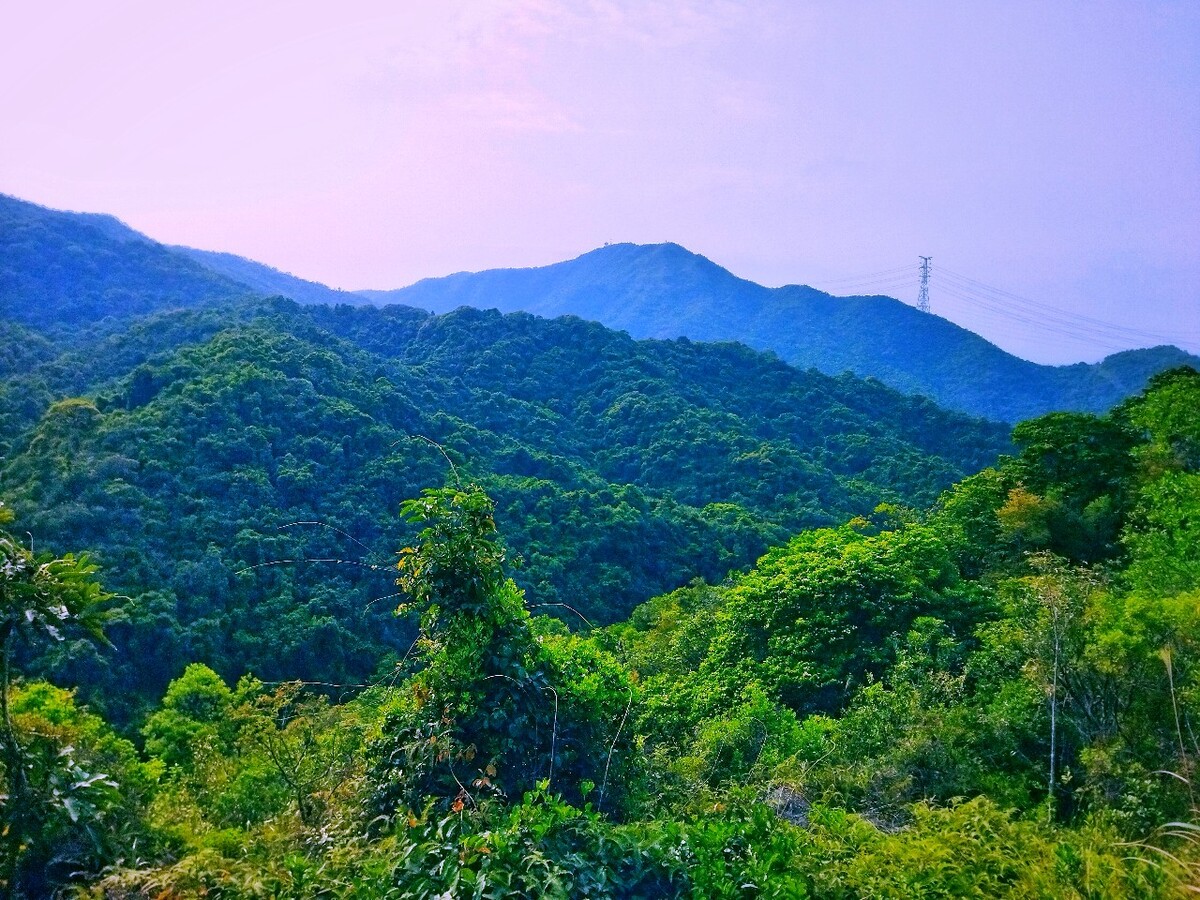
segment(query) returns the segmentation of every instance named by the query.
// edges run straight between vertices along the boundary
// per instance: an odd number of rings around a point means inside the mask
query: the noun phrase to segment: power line
[[[1186,332],[1170,335],[1118,324],[1082,314],[1071,312],[1034,300],[939,266],[939,291],[989,315],[1007,320],[1022,328],[1026,335],[1031,331],[1062,336],[1077,341],[1114,349],[1124,349],[1130,344],[1200,344],[1200,332]],[[877,293],[890,290],[901,296],[915,285],[918,289],[917,308],[928,313],[928,287],[931,257],[920,256],[921,263],[916,273],[910,266],[899,266],[861,275],[828,280],[822,284],[844,296],[858,294],[869,287]]]
[[[943,283],[939,288],[943,293],[988,314],[1013,323],[1021,327],[1015,330],[1005,330],[1009,335],[1014,337],[1027,336],[1031,333],[1050,334],[1061,336],[1078,342],[1111,350],[1126,349],[1133,338],[1114,332],[1093,332],[1067,324],[1059,324],[1052,321],[1022,312],[962,291],[955,286]]]
[[[825,281],[818,283],[827,293],[835,293],[841,296],[848,296],[861,288],[878,286],[899,288],[905,286],[915,286],[917,282],[917,275],[911,265],[892,270],[856,277]]]
[[[862,295],[858,292],[868,288],[874,288],[876,293],[883,290],[917,287],[918,281],[916,276],[911,273],[907,276],[853,283],[836,288],[839,296],[849,296]]]
[[[911,266],[906,265],[857,276],[850,276],[837,279],[826,279],[821,283],[828,284],[837,284],[845,282],[858,282],[871,280],[885,276],[889,276],[901,273],[907,274],[911,274]]]
[[[1093,332],[1128,337],[1138,337],[1151,340],[1170,341],[1182,338],[1200,338],[1200,332],[1178,333],[1174,336],[1119,325],[1082,314],[1068,312],[1047,304],[1029,299],[1006,290],[988,285],[976,279],[942,268],[940,272],[957,282],[960,288],[968,294],[1021,309],[1031,316],[1055,323]]]

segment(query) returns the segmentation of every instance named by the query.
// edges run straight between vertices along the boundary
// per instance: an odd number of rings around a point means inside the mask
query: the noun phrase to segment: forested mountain
[[[336,290],[315,282],[308,281],[259,263],[232,254],[201,250],[179,246],[168,248],[199,263],[206,268],[235,281],[263,296],[283,296],[303,304],[364,305],[371,301],[356,292]]]
[[[427,486],[470,476],[488,488],[520,568],[514,573],[534,607],[601,624],[621,618],[638,602],[695,578],[719,579],[796,530],[869,513],[878,503],[927,503],[948,483],[993,461],[1008,445],[1004,428],[951,413],[873,382],[801,371],[737,344],[637,341],[593,323],[464,309],[439,317],[410,308],[303,307],[286,300],[253,301],[159,314],[114,332],[63,343],[29,341],[24,362],[0,383],[0,493],[43,547],[93,551],[111,588],[136,596],[126,620],[113,628],[125,645],[146,650],[116,664],[101,663],[84,644],[60,647],[51,665],[74,682],[131,702],[154,693],[187,661],[200,659],[226,672],[356,683],[412,640],[392,618],[390,562],[399,542],[396,504]]]
[[[0,507],[0,656],[6,700],[0,724],[0,890],[24,898],[73,888],[99,898],[193,897],[394,900],[456,897],[741,898],[1173,898],[1200,888],[1196,727],[1200,698],[1200,372],[1183,368],[1154,377],[1149,390],[1103,417],[1058,412],[1014,429],[1015,454],[951,487],[925,512],[889,505],[830,527],[801,532],[722,584],[694,583],[639,606],[628,621],[571,635],[560,621],[538,616],[508,573],[489,494],[463,471],[447,487],[423,490],[399,507],[412,529],[394,570],[405,613],[419,615],[420,635],[401,665],[358,687],[226,677],[199,663],[181,670],[128,739],[70,693],[13,666],[12,647],[93,644],[105,631],[116,647],[96,659],[153,655],[128,641],[128,612],[102,590],[85,560],[29,551],[8,509]],[[168,363],[175,377],[120,406],[113,384],[101,412],[79,401],[58,405],[32,440],[98,447],[86,431],[142,430],[176,402],[201,419],[229,389],[216,376],[196,385],[186,377],[198,354],[183,351]],[[288,373],[297,326],[263,353],[236,392],[252,410],[277,366],[287,390],[308,404],[354,354],[333,341],[325,358],[309,358],[311,391]],[[465,318],[426,319],[404,313],[392,337],[432,328],[431,343],[447,354]],[[329,311],[360,344],[386,330],[382,320]],[[229,362],[247,354],[226,331],[195,349]],[[208,424],[195,454],[220,453],[237,433]],[[634,368],[692,353],[687,344],[649,346]],[[257,609],[259,640],[303,623]],[[491,325],[517,344],[537,319],[494,317]],[[223,471],[246,481],[245,449],[232,444]],[[168,647],[176,632],[162,606],[152,627]],[[273,314],[242,311],[260,342]],[[188,590],[201,590],[209,570],[190,572]],[[200,478],[200,457],[174,443]]]
[[[58,212],[0,195],[0,319],[69,334],[122,327],[137,316],[249,295],[284,296],[303,304],[403,304],[443,313],[461,306],[529,312],[546,317],[574,315],[628,332],[634,337],[742,342],[753,348],[775,352],[788,363],[834,375],[847,371],[876,378],[901,392],[921,394],[950,409],[1007,423],[1053,410],[1101,412],[1141,389],[1152,374],[1180,364],[1200,365],[1199,359],[1171,346],[1118,353],[1095,365],[1042,366],[1014,357],[967,330],[887,297],[835,297],[802,285],[770,289],[736,277],[714,263],[675,244],[606,246],[569,261],[541,268],[467,273],[425,280],[400,290],[347,292],[306,281],[235,255],[160,245],[107,216]]]
[[[1200,373],[1172,369],[1103,416],[1060,411],[1007,429],[849,374],[833,377],[733,343],[638,339],[583,319],[464,308],[436,315],[410,306],[303,305],[201,266],[203,260],[256,287],[322,291],[246,261],[167,249],[104,217],[64,215],[4,200],[0,249],[0,896],[379,898],[510,897],[1176,897],[1200,885],[1194,781],[1200,754]],[[653,266],[613,265],[589,297],[599,305],[623,289],[663,316],[718,283],[727,326],[750,316],[738,297],[757,291],[764,311],[778,298],[676,247],[603,250],[654,258]],[[1077,373],[1136,381],[1146,356],[1127,353]],[[797,312],[829,305],[825,328],[845,301],[790,288]],[[882,297],[847,306],[926,320]]]
[[[955,324],[884,296],[836,297],[802,285],[770,289],[735,276],[714,263],[675,244],[646,245],[616,244],[592,251],[572,260],[540,268],[495,270],[428,279],[398,290],[360,292],[375,303],[402,303],[439,312],[465,305],[507,311],[524,310],[545,316],[574,314],[641,337],[739,341],[757,349],[774,351],[790,364],[834,374],[846,371],[877,378],[900,391],[925,395],[946,407],[1009,423],[1053,410],[1101,412],[1141,389],[1153,373],[1182,364],[1200,365],[1200,359],[1172,347],[1124,352],[1095,365],[1045,366],[1019,359]]]
[[[249,289],[136,232],[110,216],[57,212],[0,194],[0,321],[66,333],[107,320],[123,321],[165,309],[190,307],[207,302],[228,299],[251,293]]]

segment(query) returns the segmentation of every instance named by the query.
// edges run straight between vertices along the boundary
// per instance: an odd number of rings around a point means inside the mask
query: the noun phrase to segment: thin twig
[[[606,761],[605,769],[600,793],[596,809],[600,811],[604,801],[612,756],[615,751],[615,747],[625,723],[627,716],[632,704],[633,696],[633,691],[631,686],[629,689],[629,698],[618,728],[611,745]]]
[[[591,628],[595,626],[585,616],[572,606],[566,603],[560,602],[547,602],[545,603],[532,604],[527,607],[530,610],[543,607],[564,607],[574,613],[585,623]]]
[[[555,702],[554,716],[552,726],[552,736],[550,756],[550,768],[547,780],[547,786],[548,788],[553,780],[556,745],[556,738],[559,698],[557,691],[550,684],[546,687],[554,694]]]
[[[407,440],[417,439],[422,440],[436,448],[446,460],[454,476],[457,486],[462,489],[462,482],[457,468],[442,445],[436,441],[424,435],[418,434],[408,436]],[[393,447],[403,442],[407,439],[402,439],[394,442],[389,446]]]
[[[251,565],[236,571],[233,575],[241,575],[257,568],[304,563],[329,563],[354,566],[375,571],[383,570],[390,567],[353,560],[347,560],[336,558],[297,558],[295,559],[287,559],[273,560]]]
[[[279,526],[279,530],[302,525],[323,527],[333,531],[356,543],[370,554],[374,554],[376,552],[364,543],[343,530],[324,522],[318,521],[295,521]]]

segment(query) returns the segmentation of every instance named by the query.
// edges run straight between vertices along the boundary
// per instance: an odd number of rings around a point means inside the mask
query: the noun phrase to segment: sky
[[[930,309],[1023,357],[1049,363],[1094,361],[1115,350],[1170,342],[1200,354],[1200,3],[1190,0],[944,2],[649,0],[435,0],[76,2],[6,3],[0,11],[0,191],[59,209],[110,213],[159,241],[232,252],[337,288],[390,288],[457,271],[550,264],[610,242],[676,242],[764,285],[804,283],[838,294],[884,293],[915,304],[919,255],[931,256]]]

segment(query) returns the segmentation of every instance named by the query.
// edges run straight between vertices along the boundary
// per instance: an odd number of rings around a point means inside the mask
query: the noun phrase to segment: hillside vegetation
[[[402,303],[442,313],[460,306],[528,311],[544,316],[577,315],[643,338],[688,337],[697,341],[736,340],[761,350],[773,351],[790,364],[836,375],[845,371],[876,378],[901,391],[927,396],[942,406],[1009,423],[1058,409],[1101,413],[1144,386],[1152,374],[1177,365],[1200,365],[1200,359],[1173,347],[1122,352],[1094,365],[1043,366],[1020,359],[947,320],[884,296],[836,297],[806,286],[791,285],[773,289],[739,278],[704,257],[673,244],[650,245],[616,244],[586,253],[576,259],[540,268],[495,270],[428,279],[398,290],[360,292],[375,303]]]
[[[927,503],[950,482],[993,461],[1009,444],[1002,428],[948,413],[873,383],[801,372],[740,346],[637,341],[590,323],[465,310],[439,317],[396,306],[386,310],[316,307],[266,301],[163,314],[106,337],[74,338],[65,350],[29,343],[30,367],[1,382],[0,491],[42,548],[88,550],[105,569],[107,586],[136,599],[112,633],[137,653],[103,661],[88,644],[65,644],[39,662],[124,721],[188,662],[202,659],[223,674],[359,683],[411,645],[413,629],[392,619],[390,565],[401,533],[394,517],[400,501],[448,478],[475,479],[492,495],[530,603],[581,624],[623,619],[636,604],[699,577],[717,581],[799,528],[831,524],[886,502]]]
[[[1077,405],[1008,427],[950,411],[870,379],[800,369],[738,343],[638,339],[586,320],[461,307],[438,315],[408,306],[314,305],[255,295],[274,285],[318,299],[328,290],[244,260],[163,247],[107,217],[59,213],[0,199],[0,897],[189,898],[779,897],[1171,898],[1200,890],[1200,819],[1195,792],[1200,706],[1200,373],[1186,366],[1152,375],[1146,389],[1098,415],[1093,378],[1113,379],[1112,401],[1178,351],[1112,357],[1101,368],[1072,367]],[[1011,398],[1063,387],[990,353],[883,297],[845,304],[800,288],[769,292],[672,246],[613,249],[534,275],[552,295],[604,304],[628,287],[623,312],[685,313],[726,325],[813,322],[824,339],[896,363],[925,339]],[[813,312],[823,307],[867,323],[878,309],[917,326],[865,337]],[[488,274],[497,297],[531,273]],[[784,319],[756,313],[790,296],[797,304]],[[466,296],[482,275],[450,279]],[[717,315],[704,284],[724,285]]]
[[[88,560],[32,555],[3,524],[5,707],[0,737],[5,782],[0,877],[19,896],[42,896],[68,884],[93,897],[896,897],[1175,897],[1198,885],[1194,780],[1200,673],[1200,372],[1184,368],[1156,377],[1148,391],[1104,417],[1060,413],[1020,424],[1013,433],[1018,453],[948,489],[924,512],[888,505],[835,526],[804,531],[764,556],[753,569],[718,584],[695,583],[640,606],[627,622],[572,635],[559,620],[530,614],[527,598],[509,576],[489,494],[469,479],[421,492],[400,507],[415,533],[398,554],[399,614],[418,618],[419,638],[403,665],[354,693],[330,695],[324,686],[223,678],[206,665],[188,665],[137,725],[138,748],[68,692],[9,668],[9,641],[97,640],[104,623],[120,654],[120,606],[97,586]]]

